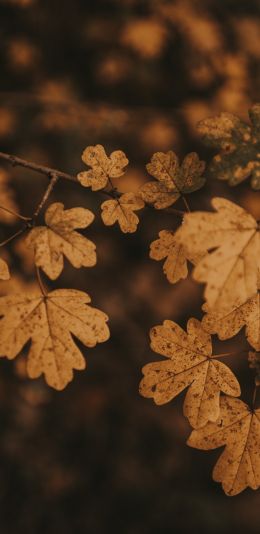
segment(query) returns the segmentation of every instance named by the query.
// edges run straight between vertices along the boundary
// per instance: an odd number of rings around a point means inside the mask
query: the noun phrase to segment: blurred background
[[[170,318],[184,327],[190,316],[201,318],[202,288],[189,279],[173,286],[165,279],[161,263],[149,259],[149,245],[158,235],[159,229],[175,229],[180,222],[175,216],[149,209],[143,210],[138,232],[123,236],[117,226],[106,228],[100,218],[100,203],[105,197],[64,180],[58,183],[50,200],[64,201],[65,207],[86,206],[96,213],[95,221],[85,234],[96,242],[98,257],[98,267],[76,271],[68,263],[61,277],[51,286],[83,289],[91,295],[93,305],[105,311],[110,317],[111,340],[93,349],[83,350],[87,360],[87,372],[75,373],[74,381],[62,392],[52,391],[41,378],[33,381],[26,378],[26,351],[13,362],[0,360],[0,534],[113,533],[128,534],[209,533],[230,533],[237,529],[251,534],[260,532],[259,493],[248,490],[236,497],[228,498],[211,478],[211,471],[220,451],[203,452],[191,449],[184,445],[191,429],[181,413],[184,395],[160,408],[137,394],[142,366],[158,357],[149,349],[149,328]],[[0,82],[0,150],[74,174],[84,169],[80,154],[86,146],[101,143],[108,151],[123,149],[131,162],[125,176],[120,181],[121,191],[137,190],[147,179],[145,165],[155,151],[175,150],[181,158],[189,151],[196,151],[208,161],[213,153],[202,145],[196,131],[196,122],[221,111],[231,111],[247,121],[247,108],[259,99],[260,77],[260,4],[258,0],[98,0],[94,2],[81,0],[0,0],[1,75]],[[31,216],[47,185],[47,178],[30,171],[0,165],[0,203]],[[188,198],[192,208],[209,209],[211,196],[221,195],[239,202],[259,218],[259,194],[251,192],[248,180],[233,190],[224,182],[213,181]],[[29,290],[35,285],[32,261],[22,242],[18,240],[5,249],[13,275],[11,282],[1,284],[0,292]],[[245,354],[226,360],[241,381],[243,401],[251,401],[254,382]],[[243,333],[226,342],[213,341],[216,353],[248,347]],[[1,211],[1,242],[18,228],[13,217]],[[184,209],[180,201],[175,207]]]

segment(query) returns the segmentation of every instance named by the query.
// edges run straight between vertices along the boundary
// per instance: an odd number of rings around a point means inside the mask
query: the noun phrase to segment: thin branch
[[[49,197],[55,185],[59,178],[60,177],[56,174],[53,174],[46,190],[41,200],[34,213],[33,218],[34,219],[36,219],[40,213],[45,204]]]
[[[55,175],[61,178],[76,182],[78,182],[76,176],[71,175],[58,170],[37,164],[33,162],[28,161],[16,156],[7,154],[0,151],[0,159],[4,160],[14,166],[19,166],[30,169],[34,171],[38,172],[46,176],[51,177]]]
[[[10,242],[18,236],[25,232],[27,230],[28,226],[27,225],[25,226],[19,230],[14,234],[2,242],[0,243],[0,247],[5,245]]]
[[[4,211],[13,215],[21,220],[26,221],[30,221],[31,219],[31,217],[26,217],[19,214],[14,211],[9,209],[10,208],[6,208],[2,206],[0,206],[0,209]]]

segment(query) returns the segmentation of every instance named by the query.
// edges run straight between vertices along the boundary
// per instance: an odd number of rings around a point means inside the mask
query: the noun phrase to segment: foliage
[[[143,368],[144,376],[140,385],[141,395],[154,399],[156,404],[166,404],[187,388],[183,411],[193,429],[187,444],[195,448],[210,449],[227,445],[219,459],[213,473],[214,480],[222,482],[224,491],[229,495],[235,495],[248,486],[255,489],[260,485],[259,410],[256,406],[259,381],[260,321],[260,266],[259,259],[260,245],[259,222],[242,207],[226,198],[213,197],[212,202],[214,212],[192,210],[186,197],[206,185],[207,166],[194,151],[186,155],[180,165],[176,152],[155,152],[145,169],[155,180],[144,183],[136,190],[124,190],[123,177],[128,160],[124,152],[118,149],[107,156],[102,144],[85,148],[82,159],[91,168],[75,176],[0,152],[0,158],[8,163],[36,171],[49,178],[49,183],[31,218],[18,214],[4,174],[1,202],[0,211],[19,221],[20,227],[2,242],[2,246],[23,235],[16,249],[16,254],[21,254],[26,265],[34,265],[38,290],[12,278],[12,262],[10,265],[12,289],[0,299],[0,356],[13,359],[21,353],[29,341],[27,370],[29,378],[36,378],[43,374],[49,386],[61,391],[73,379],[73,369],[85,369],[85,359],[74,338],[87,347],[92,347],[109,339],[106,313],[89,305],[90,301],[88,294],[77,289],[46,289],[41,271],[53,282],[63,273],[65,256],[76,269],[96,266],[96,245],[75,229],[85,230],[94,220],[94,213],[88,208],[76,207],[65,209],[63,202],[50,203],[45,213],[45,224],[39,224],[39,218],[57,182],[66,179],[77,185],[90,188],[94,194],[109,198],[101,203],[101,219],[106,226],[118,225],[123,234],[131,234],[137,231],[139,218],[135,211],[162,210],[174,216],[174,229],[162,229],[150,246],[150,258],[164,261],[163,269],[170,283],[174,284],[188,277],[188,261],[193,265],[192,276],[194,280],[205,284],[203,310],[205,314],[200,321],[193,317],[188,320],[186,333],[176,322],[169,320],[151,329],[151,348],[167,360],[147,363]],[[222,150],[220,158],[227,171],[225,178],[233,185],[243,181],[234,162],[241,168],[241,154],[246,154],[247,161],[243,168],[243,179],[251,172],[253,189],[258,189],[258,155],[259,104],[250,109],[253,129],[228,113],[200,122],[199,129],[206,139]],[[211,334],[218,334],[220,340],[230,339],[245,326],[248,342],[255,351],[241,350],[249,354],[248,364],[256,373],[252,407],[235,398],[241,395],[240,385],[233,371],[218,359],[232,354],[225,352],[212,355]],[[4,285],[10,276],[8,251],[0,260],[0,277]],[[178,200],[186,210],[171,208]],[[183,222],[176,230],[176,218]]]

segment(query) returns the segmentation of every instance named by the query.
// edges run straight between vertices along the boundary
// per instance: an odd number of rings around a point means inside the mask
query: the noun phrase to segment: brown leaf
[[[4,260],[0,258],[0,280],[4,280],[5,281],[10,279],[10,275],[8,266],[5,260]]]
[[[26,240],[27,246],[34,249],[35,259],[35,263],[39,268],[40,266],[50,279],[54,280],[61,274],[64,264],[63,256],[64,254],[75,268],[86,267],[90,267],[96,264],[96,259],[95,244],[77,232],[74,232],[75,228],[85,228],[90,225],[94,218],[93,214],[90,210],[82,208],[75,208],[64,210],[64,205],[61,203],[54,203],[46,210],[45,217],[46,226],[40,226],[32,229]]]
[[[164,321],[163,325],[154,327],[151,331],[151,348],[156,352],[170,359],[148,364],[142,369],[144,377],[140,384],[140,392],[144,397],[153,397],[156,404],[163,404],[169,402],[189,385],[184,404],[184,414],[195,429],[205,425],[207,421],[215,421],[219,415],[219,401],[220,391],[236,396],[240,395],[240,387],[234,375],[228,367],[212,357],[211,339],[197,320],[192,318],[187,323],[187,334],[175,323],[171,321]]]
[[[140,197],[133,193],[129,192],[130,193],[124,193],[121,197],[114,200],[108,200],[102,203],[101,207],[102,209],[101,217],[105,225],[110,226],[118,222],[118,223],[123,233],[132,233],[136,231],[139,220],[138,216],[133,212],[141,209],[144,207],[144,202]]]
[[[196,212],[185,215],[183,225],[177,232],[176,236],[180,242],[184,244],[190,254],[196,254],[203,247],[210,252],[196,265],[193,274],[195,280],[206,283],[205,296],[207,303],[208,310],[225,309],[227,302],[231,306],[241,305],[256,294],[259,268],[260,268],[260,249],[259,230],[256,220],[241,207],[223,198],[214,198],[211,203],[218,213]]]
[[[206,330],[211,333],[218,334],[219,338],[223,340],[230,338],[237,334],[242,327],[246,326],[246,333],[248,341],[256,350],[260,350],[260,296],[258,291],[254,296],[249,299],[244,303],[230,307],[228,301],[224,310],[218,311],[212,311],[203,317],[203,325]],[[205,305],[203,308],[208,309]]]
[[[243,401],[236,399],[223,396],[220,400],[220,413],[216,422],[209,422],[205,427],[198,430],[193,430],[189,438],[187,443],[192,447],[204,450],[214,449],[226,445],[225,449],[218,460],[213,471],[213,479],[221,483],[226,494],[231,496],[236,495],[248,487],[256,489],[260,486],[260,408],[252,412]]]
[[[201,188],[205,184],[205,179],[201,176],[205,168],[205,163],[199,160],[197,153],[189,153],[184,159],[180,166],[178,157],[172,150],[166,153],[158,152],[153,155],[150,163],[146,165],[147,171],[159,182],[148,182],[141,187],[140,192],[144,201],[153,204],[155,208],[162,209],[171,206],[183,194],[190,193]]]
[[[82,155],[82,161],[92,168],[90,170],[79,173],[77,177],[80,183],[85,187],[91,187],[93,191],[96,191],[105,188],[109,180],[109,179],[118,178],[124,174],[124,168],[129,162],[124,153],[120,150],[112,152],[110,156],[108,157],[102,145],[98,145],[94,146],[90,146],[85,149]]]
[[[196,264],[200,258],[204,255],[203,253],[197,254],[194,256],[190,255],[183,244],[179,243],[175,236],[175,232],[167,230],[163,230],[159,232],[159,238],[151,243],[150,248],[150,257],[155,260],[159,261],[165,258],[167,258],[163,265],[163,270],[169,282],[173,284],[177,282],[181,279],[185,279],[187,277],[188,273],[187,261]]]
[[[81,291],[69,289],[60,289],[51,292],[46,296],[35,294],[22,294],[10,295],[0,298],[0,315],[4,317],[0,321],[0,356],[5,356],[9,359],[15,358],[23,348],[26,343],[31,339],[31,345],[28,357],[28,375],[32,378],[38,377],[43,373],[48,384],[58,390],[62,389],[73,379],[73,369],[85,369],[85,361],[81,352],[76,345],[72,336],[77,337],[86,347],[93,347],[98,343],[106,341],[109,337],[109,332],[106,322],[108,318],[103,312],[88,305],[90,301],[89,295]]]

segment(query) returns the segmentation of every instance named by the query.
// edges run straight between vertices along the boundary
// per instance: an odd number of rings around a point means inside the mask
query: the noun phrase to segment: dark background
[[[220,486],[211,480],[211,470],[220,451],[204,452],[191,449],[184,445],[191,429],[182,414],[183,396],[160,408],[137,394],[142,365],[156,358],[149,347],[149,328],[169,318],[184,326],[190,316],[201,318],[202,288],[189,279],[171,287],[163,275],[162,264],[149,260],[149,245],[160,229],[177,227],[180,221],[171,215],[147,209],[143,210],[138,233],[123,236],[117,226],[107,228],[101,224],[99,204],[105,197],[71,183],[59,182],[51,199],[63,201],[66,207],[85,206],[96,212],[95,222],[85,234],[97,243],[98,264],[95,268],[76,271],[67,263],[62,276],[51,287],[80,288],[90,293],[94,305],[107,312],[110,318],[111,339],[103,345],[85,351],[88,365],[87,372],[75,373],[74,380],[63,392],[54,392],[40,379],[31,382],[25,375],[26,351],[13,362],[1,360],[0,368],[0,534],[112,533],[129,534],[203,533],[260,532],[259,493],[247,490],[235,498],[226,498]],[[155,151],[173,149],[182,157],[193,149],[209,161],[211,153],[202,146],[196,132],[196,121],[223,111],[230,111],[247,120],[247,108],[258,99],[260,83],[260,5],[258,0],[176,0],[164,1],[120,0],[108,1],[0,0],[0,80],[0,149],[74,174],[84,168],[80,156],[86,146],[101,142],[109,153],[119,148],[125,151],[130,161],[129,169],[120,183],[121,190],[135,190],[147,179],[145,165]],[[47,178],[23,169],[4,168],[21,214],[31,215],[47,184]],[[251,192],[248,181],[234,190],[220,182],[211,182],[189,198],[192,209],[209,209],[211,196],[218,194],[236,200],[256,214],[259,209],[259,194]],[[35,283],[30,259],[21,244],[12,243],[7,249],[14,279],[8,284],[2,283],[0,292],[28,289]],[[251,401],[254,382],[244,354],[227,361],[241,381],[243,401]],[[247,346],[243,333],[228,342],[213,341],[216,352],[225,352]],[[1,241],[16,230],[14,222],[1,213]]]

